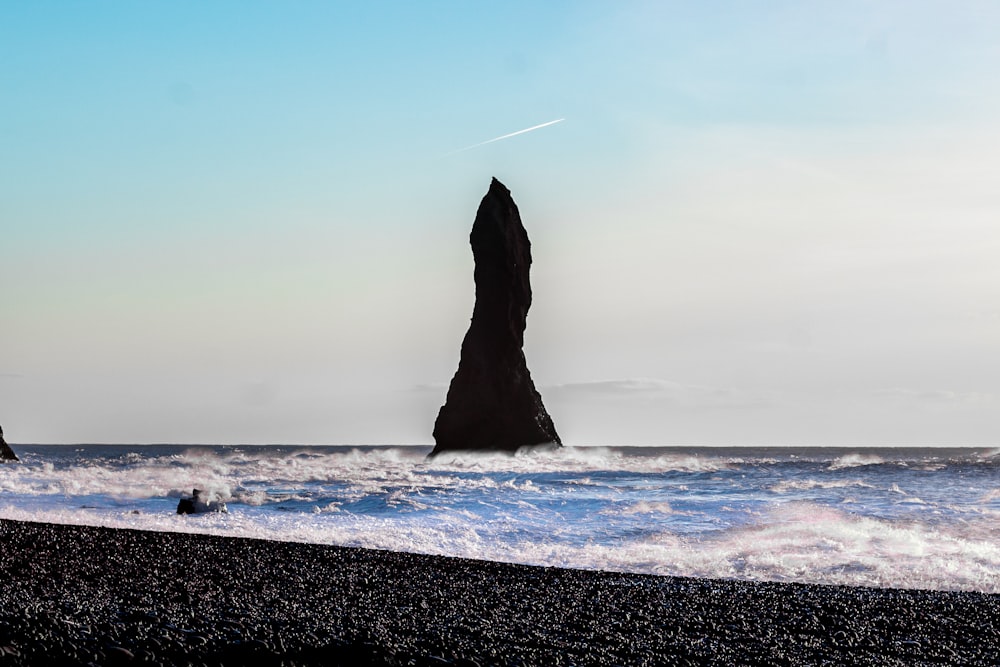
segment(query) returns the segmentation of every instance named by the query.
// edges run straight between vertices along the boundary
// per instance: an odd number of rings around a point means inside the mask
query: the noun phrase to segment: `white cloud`
[[[986,407],[990,404],[1000,403],[1000,395],[988,392],[941,390],[922,390],[903,388],[891,388],[874,391],[876,397],[907,403],[917,402],[925,404],[952,406]]]
[[[560,384],[541,388],[542,395],[551,394],[559,396],[559,400],[642,400],[659,403],[669,407],[692,409],[751,408],[769,405],[773,401],[770,397],[739,389],[685,384],[660,378],[634,378],[602,380]]]

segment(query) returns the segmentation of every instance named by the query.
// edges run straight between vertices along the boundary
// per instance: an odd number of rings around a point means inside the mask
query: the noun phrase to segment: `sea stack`
[[[0,427],[0,462],[13,461],[18,461],[18,458],[10,447],[8,446],[3,437],[2,427]]]
[[[495,177],[479,207],[470,236],[475,265],[474,275],[476,298],[470,327],[463,341],[458,369],[450,384],[445,405],[440,409],[433,432],[435,443],[431,456],[446,451],[500,451],[512,453],[523,447],[542,445],[561,446],[561,442],[530,376],[523,351],[524,331],[532,297],[529,276],[531,260],[530,243],[509,190]]]

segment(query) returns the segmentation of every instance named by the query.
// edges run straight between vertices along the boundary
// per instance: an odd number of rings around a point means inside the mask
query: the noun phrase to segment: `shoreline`
[[[0,520],[0,665],[222,664],[471,665],[816,664],[994,665],[1000,662],[1000,594],[681,578],[522,565],[366,549],[230,537]]]

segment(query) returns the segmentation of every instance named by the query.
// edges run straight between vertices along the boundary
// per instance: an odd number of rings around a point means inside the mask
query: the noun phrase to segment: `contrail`
[[[504,135],[456,150],[450,152],[445,155],[451,155],[469,150],[478,147],[505,139],[529,132],[539,129],[564,121],[565,117],[544,123]]]

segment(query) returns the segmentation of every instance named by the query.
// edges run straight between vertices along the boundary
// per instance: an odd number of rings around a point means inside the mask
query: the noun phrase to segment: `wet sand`
[[[1000,596],[973,593],[901,590],[693,579],[537,567],[370,550],[210,536],[0,521],[0,666],[15,665],[481,665],[995,665],[1000,664]]]

